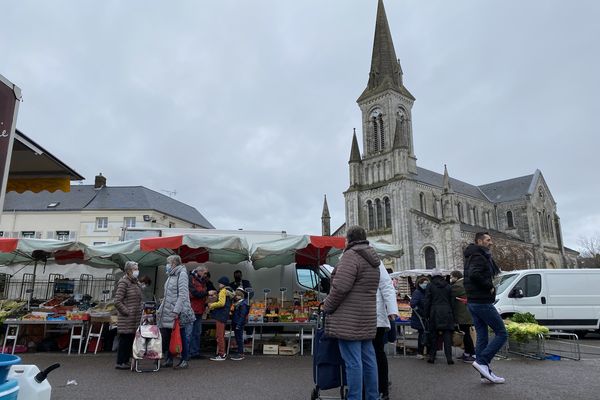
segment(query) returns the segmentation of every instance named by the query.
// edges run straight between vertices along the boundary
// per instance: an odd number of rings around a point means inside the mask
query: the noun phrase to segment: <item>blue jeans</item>
[[[180,330],[181,335],[182,339],[182,350],[181,359],[188,361],[190,358],[190,342],[193,325],[192,323],[185,325],[181,325]]]
[[[244,326],[243,324],[239,325],[232,324],[232,328],[234,332],[238,351],[237,351],[239,355],[243,355],[244,353],[244,342],[243,338],[244,334]]]
[[[346,374],[348,389],[348,400],[362,400],[363,388],[363,380],[365,387],[365,400],[376,400],[379,398],[378,385],[378,373],[375,352],[373,347],[372,340],[352,341],[339,339],[339,348],[346,367]]]
[[[493,304],[484,304],[468,303],[467,305],[473,319],[475,329],[477,334],[476,351],[476,360],[478,364],[485,365],[489,365],[493,359],[495,355],[502,347],[505,343],[508,337],[503,320]],[[488,342],[488,327],[491,328],[495,336],[491,342]]]
[[[196,314],[196,319],[193,324],[190,340],[190,348],[189,353],[191,357],[194,357],[200,355],[200,345],[202,330],[202,314]]]

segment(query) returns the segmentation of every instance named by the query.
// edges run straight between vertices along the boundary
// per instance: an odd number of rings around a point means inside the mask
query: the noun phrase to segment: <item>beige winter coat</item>
[[[118,312],[118,320],[117,329],[118,333],[130,334],[135,332],[140,322],[142,310],[142,292],[137,280],[126,275],[118,281],[115,298],[115,306]]]
[[[325,326],[325,331],[328,336],[346,340],[367,340],[375,338],[377,326],[377,317],[376,298],[380,277],[379,265],[381,261],[373,248],[368,245],[368,241],[352,242],[347,246],[338,264],[332,273],[330,292],[324,303],[324,310],[327,314]]]

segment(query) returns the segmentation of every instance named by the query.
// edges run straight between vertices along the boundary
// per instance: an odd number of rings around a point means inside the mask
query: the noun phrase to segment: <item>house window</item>
[[[390,201],[388,197],[385,197],[384,200],[385,215],[385,219],[386,227],[389,228],[392,226],[391,215],[391,206]]]
[[[506,215],[507,221],[507,225],[509,229],[512,228],[514,228],[514,224],[513,215],[512,211],[507,211]]]
[[[107,243],[103,241],[96,241],[98,242],[93,242],[94,247],[95,246],[99,245],[103,245]]]
[[[433,269],[436,267],[436,263],[435,250],[431,247],[427,247],[424,249],[425,265],[426,269]]]
[[[374,214],[374,210],[372,202],[369,200],[368,202],[367,200],[368,220],[368,224],[369,230],[374,230],[375,226]]]
[[[175,223],[173,222],[169,222],[168,226],[169,228],[173,228],[175,227]]]
[[[70,237],[70,232],[68,231],[56,231],[55,234],[55,239],[57,240],[68,241]]]
[[[96,220],[96,230],[107,230],[108,228],[108,217],[97,217]]]
[[[421,192],[419,195],[420,205],[420,211],[424,213],[426,212],[426,202],[424,193]]]
[[[127,228],[132,228],[136,226],[136,218],[134,217],[125,217],[124,220],[124,227]]]
[[[383,227],[383,215],[381,203],[380,199],[376,199],[375,201],[376,207],[377,229],[382,229]]]
[[[32,239],[35,238],[35,231],[22,231],[21,233],[21,237],[24,238],[28,238]]]

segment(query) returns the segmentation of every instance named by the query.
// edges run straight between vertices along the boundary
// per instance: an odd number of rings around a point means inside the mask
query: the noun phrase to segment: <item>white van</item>
[[[551,329],[578,331],[580,335],[592,330],[600,330],[600,269],[532,269],[506,272],[500,275],[497,283],[495,305],[502,317],[506,318],[517,312],[522,313],[528,312],[534,315],[540,324],[544,325]]]

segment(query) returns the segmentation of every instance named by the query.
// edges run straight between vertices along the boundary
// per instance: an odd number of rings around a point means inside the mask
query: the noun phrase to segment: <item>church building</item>
[[[344,235],[346,226],[361,225],[367,229],[369,240],[398,244],[404,249],[404,256],[395,261],[387,260],[386,264],[396,270],[420,268],[435,268],[448,269],[463,268],[462,248],[472,241],[476,231],[489,231],[495,242],[494,255],[503,269],[544,268],[575,268],[577,252],[564,247],[556,203],[540,169],[529,175],[481,185],[475,185],[450,177],[448,168],[435,172],[418,166],[413,140],[412,113],[415,98],[404,84],[403,72],[395,51],[383,3],[379,0],[376,22],[370,72],[367,86],[357,100],[362,116],[362,138],[360,147],[356,131],[353,135],[349,160],[349,186],[345,193],[345,223],[333,235]],[[329,211],[325,199],[322,223],[329,224]]]

